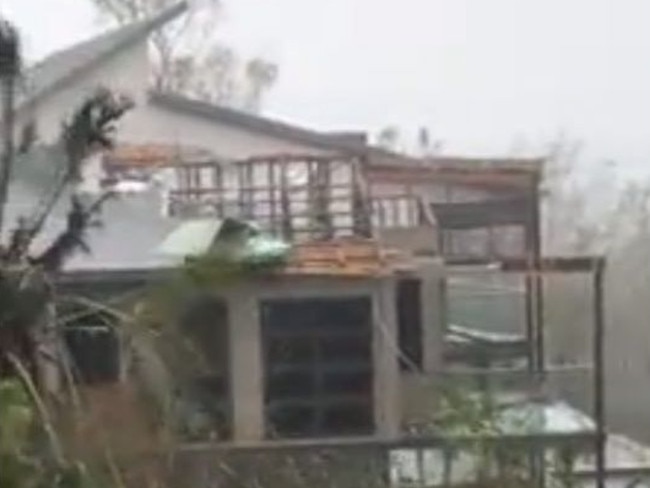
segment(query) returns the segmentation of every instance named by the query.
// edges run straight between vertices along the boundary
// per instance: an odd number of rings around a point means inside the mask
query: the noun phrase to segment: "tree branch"
[[[66,189],[79,180],[83,163],[90,155],[99,150],[110,149],[114,144],[115,123],[129,110],[133,107],[132,101],[126,97],[118,95],[102,88],[84,102],[74,115],[69,123],[64,125],[59,145],[64,150],[67,162],[52,190],[39,204],[31,219],[24,219],[19,222],[10,239],[10,243],[5,259],[10,262],[16,262],[23,258],[33,240],[42,230],[50,215]]]
[[[81,249],[86,252],[90,251],[86,241],[86,234],[89,228],[93,227],[96,223],[95,218],[106,200],[114,195],[112,192],[106,192],[89,205],[85,207],[77,197],[73,197],[71,201],[71,208],[68,213],[66,229],[62,232],[42,254],[33,260],[33,263],[42,266],[46,272],[50,272],[59,270],[66,259],[78,250]]]

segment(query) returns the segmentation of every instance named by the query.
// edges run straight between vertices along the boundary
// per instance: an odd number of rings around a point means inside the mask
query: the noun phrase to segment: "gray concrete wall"
[[[436,228],[428,225],[420,225],[420,226],[404,228],[386,228],[378,230],[378,238],[386,247],[399,249],[419,254],[427,254],[432,255],[438,252],[438,237]]]
[[[400,388],[401,408],[402,412],[401,423],[406,424],[427,419],[435,412],[437,395],[440,386],[438,382],[443,365],[444,334],[447,321],[447,312],[445,300],[445,268],[441,258],[421,260],[418,273],[421,279],[423,365],[421,373],[417,373],[410,371],[403,371],[401,375]]]
[[[263,387],[263,370],[259,302],[264,299],[323,297],[368,296],[373,302],[373,336],[375,421],[378,435],[387,436],[397,435],[400,422],[400,380],[396,346],[397,342],[397,327],[394,295],[395,279],[369,280],[354,280],[338,278],[287,278],[246,284],[231,289],[223,295],[229,305],[231,348],[231,377],[234,412],[234,430],[233,441],[238,442],[252,442],[264,439]]]

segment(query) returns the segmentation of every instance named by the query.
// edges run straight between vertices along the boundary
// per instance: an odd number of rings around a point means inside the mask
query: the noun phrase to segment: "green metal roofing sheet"
[[[221,229],[223,221],[216,219],[200,219],[183,222],[171,232],[157,248],[156,252],[162,254],[182,257],[200,255],[206,253],[211,247]]]

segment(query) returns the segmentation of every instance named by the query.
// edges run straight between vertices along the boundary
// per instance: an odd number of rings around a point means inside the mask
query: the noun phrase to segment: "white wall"
[[[74,80],[74,82],[46,96],[33,107],[26,111],[22,111],[18,116],[19,122],[25,123],[31,120],[36,122],[39,139],[44,142],[53,142],[59,135],[62,121],[66,120],[87,96],[100,86],[121,92],[133,98],[139,108],[146,103],[147,91],[150,71],[147,42],[143,41],[121,52]],[[134,112],[126,116],[123,121],[123,129],[119,133],[121,137],[128,137],[127,126],[131,131],[133,126],[128,119],[134,117]]]
[[[252,156],[270,154],[324,154],[320,149],[265,135],[204,118],[178,112],[149,103],[148,96],[150,73],[150,66],[147,42],[143,41],[121,52],[74,80],[71,84],[49,94],[35,105],[19,113],[19,126],[31,121],[36,122],[39,140],[43,142],[54,142],[60,133],[61,123],[68,118],[81,102],[100,85],[128,95],[134,99],[136,107],[124,117],[118,126],[117,138],[119,143],[176,145],[204,149],[223,159],[240,159]],[[209,173],[201,178],[201,185],[210,186],[212,182]],[[88,171],[84,174],[86,178],[99,178],[97,171]],[[172,179],[176,186],[177,182],[175,174]]]
[[[292,154],[323,154],[322,150],[312,147],[238,128],[204,118],[178,112],[151,104],[147,104],[138,108],[127,121],[124,132],[120,134],[120,138],[133,143],[150,143],[154,142],[203,148],[222,158],[229,159],[237,159],[268,154],[294,153]]]
[[[63,88],[47,96],[35,107],[19,115],[21,121],[36,120],[40,138],[44,141],[52,141],[58,136],[62,120],[69,116],[84,98],[100,85],[128,94],[136,101],[136,108],[124,118],[118,132],[118,140],[130,143],[157,143],[204,148],[223,158],[239,158],[272,153],[288,153],[315,154],[324,152],[316,148],[237,128],[233,126],[186,114],[149,104],[147,95],[149,87],[150,71],[147,43],[143,41],[119,53]]]
[[[221,160],[239,160],[254,156],[287,154],[310,155],[322,155],[332,151],[265,134],[206,118],[176,111],[150,102],[148,96],[150,67],[147,42],[143,41],[117,54],[86,73],[74,79],[72,83],[48,95],[35,106],[19,115],[23,123],[32,120],[36,122],[39,139],[44,142],[53,142],[59,134],[62,121],[66,120],[86,96],[92,93],[97,87],[102,86],[127,94],[135,100],[136,107],[124,117],[118,126],[117,143],[167,145],[207,150]],[[97,182],[102,177],[101,164],[90,164],[84,173],[87,188],[99,188]],[[399,204],[399,222],[408,222],[416,212],[413,201]],[[341,169],[334,173],[335,184],[345,184],[351,177],[344,163]],[[213,185],[211,171],[206,168],[200,176],[200,185],[207,188]],[[169,173],[165,179],[168,186],[179,187],[178,175]],[[344,212],[351,204],[345,202],[335,204],[346,208],[333,207],[333,211]],[[224,177],[228,179],[227,171]]]

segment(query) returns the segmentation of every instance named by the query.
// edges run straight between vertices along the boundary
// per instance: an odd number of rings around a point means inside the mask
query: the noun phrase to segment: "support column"
[[[420,266],[421,290],[421,305],[422,343],[423,373],[429,378],[436,378],[442,369],[444,346],[444,338],[447,326],[446,296],[446,277],[443,260],[437,260]]]
[[[401,419],[401,400],[400,373],[398,357],[399,352],[397,314],[395,299],[396,289],[396,282],[393,278],[380,281],[372,296],[373,302],[373,355],[374,377],[374,411],[377,436],[392,437],[399,435]]]
[[[231,385],[233,414],[233,441],[238,442],[246,442],[262,440],[264,436],[264,427],[263,396],[264,386],[262,356],[261,331],[259,309],[259,305],[253,294],[242,289],[233,293],[229,300],[229,312]]]

